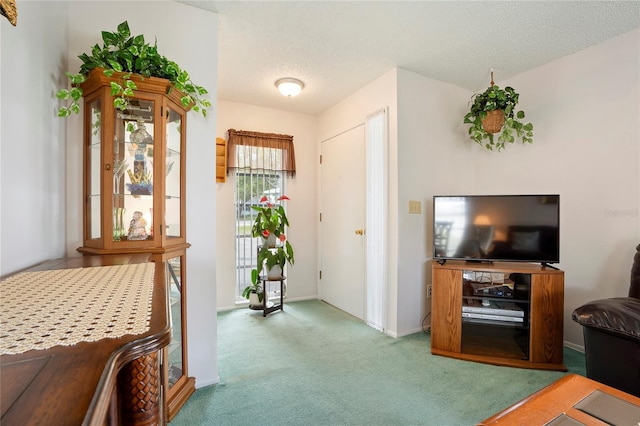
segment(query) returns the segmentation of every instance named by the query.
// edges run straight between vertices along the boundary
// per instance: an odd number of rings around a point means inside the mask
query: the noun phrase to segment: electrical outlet
[[[427,286],[427,298],[430,299],[432,298],[432,285],[430,284],[428,285]]]

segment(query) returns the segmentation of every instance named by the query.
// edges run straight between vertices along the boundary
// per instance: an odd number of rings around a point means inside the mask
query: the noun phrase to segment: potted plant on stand
[[[266,196],[261,198],[259,206],[251,206],[258,212],[252,227],[252,236],[264,239],[257,256],[257,267],[251,272],[251,284],[244,289],[242,296],[250,300],[250,307],[257,307],[263,305],[264,289],[260,275],[263,269],[267,269],[265,273],[267,279],[278,279],[282,277],[284,267],[287,261],[290,265],[294,265],[294,251],[285,234],[285,228],[290,225],[283,206],[270,203]],[[284,195],[275,200],[279,202],[289,200],[288,196]]]
[[[502,90],[499,86],[494,85],[492,72],[491,86],[482,93],[474,95],[470,111],[464,116],[464,124],[472,124],[468,131],[470,138],[491,151],[496,147],[499,151],[505,148],[505,142],[513,143],[516,137],[527,143],[533,143],[533,124],[520,122],[525,116],[524,110],[516,112],[515,108],[519,100],[519,95],[512,87],[506,87]],[[500,133],[496,142],[494,138],[495,133]]]

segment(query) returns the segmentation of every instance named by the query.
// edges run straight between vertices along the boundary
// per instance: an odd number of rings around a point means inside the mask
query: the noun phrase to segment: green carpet
[[[285,304],[285,311],[272,313],[264,319],[261,312],[245,309],[223,312],[218,315],[218,346],[220,383],[197,390],[170,424],[179,425],[473,425],[563,376],[566,373],[494,366],[431,355],[429,334],[421,333],[394,339],[375,330],[347,314],[320,301],[312,300]],[[584,357],[582,353],[565,348],[564,361],[570,372],[585,375]]]

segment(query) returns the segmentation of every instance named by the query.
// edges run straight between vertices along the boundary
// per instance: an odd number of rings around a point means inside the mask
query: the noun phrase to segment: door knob
[[[362,229],[357,229],[356,231],[355,229],[355,234],[358,235],[364,235],[364,230]]]

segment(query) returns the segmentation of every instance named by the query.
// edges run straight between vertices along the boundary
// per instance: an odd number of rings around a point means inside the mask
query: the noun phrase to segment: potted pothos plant
[[[267,277],[271,279],[276,279],[282,277],[282,272],[286,263],[294,265],[294,251],[285,234],[285,228],[290,225],[283,205],[271,203],[265,195],[260,199],[259,206],[251,206],[257,213],[252,226],[252,236],[263,238],[263,243],[258,251],[257,260],[257,267],[251,270],[251,284],[244,289],[242,296],[250,300],[252,294],[257,295],[259,303],[263,303],[264,293],[261,280],[259,275],[263,268],[266,267]],[[279,202],[291,199],[284,194],[275,201]]]
[[[94,45],[89,53],[83,53],[78,57],[83,61],[78,74],[74,74],[70,72],[65,72],[71,83],[71,89],[60,89],[56,95],[60,100],[68,101],[66,105],[59,107],[58,112],[58,117],[68,117],[73,113],[78,114],[80,110],[79,101],[82,97],[83,91],[80,85],[84,82],[92,70],[98,68],[103,69],[104,74],[115,79],[111,83],[111,92],[114,97],[114,106],[121,110],[126,110],[129,103],[129,98],[133,96],[137,87],[135,81],[150,77],[163,78],[169,80],[171,86],[182,94],[180,101],[185,108],[192,106],[192,109],[206,117],[208,109],[211,105],[210,101],[204,97],[208,92],[205,88],[194,83],[191,79],[188,72],[158,52],[156,42],[153,46],[146,42],[143,35],[132,36],[127,21],[118,24],[117,31],[113,32],[102,31],[103,46]]]
[[[464,124],[472,124],[468,131],[470,138],[490,151],[496,148],[500,151],[505,148],[505,143],[513,143],[517,137],[524,143],[533,143],[533,124],[520,121],[525,117],[524,111],[515,111],[519,100],[519,94],[511,87],[500,88],[492,82],[491,86],[482,93],[474,95],[470,111],[464,116]],[[494,139],[494,133],[499,133],[498,137]],[[496,127],[491,127],[492,123]]]

